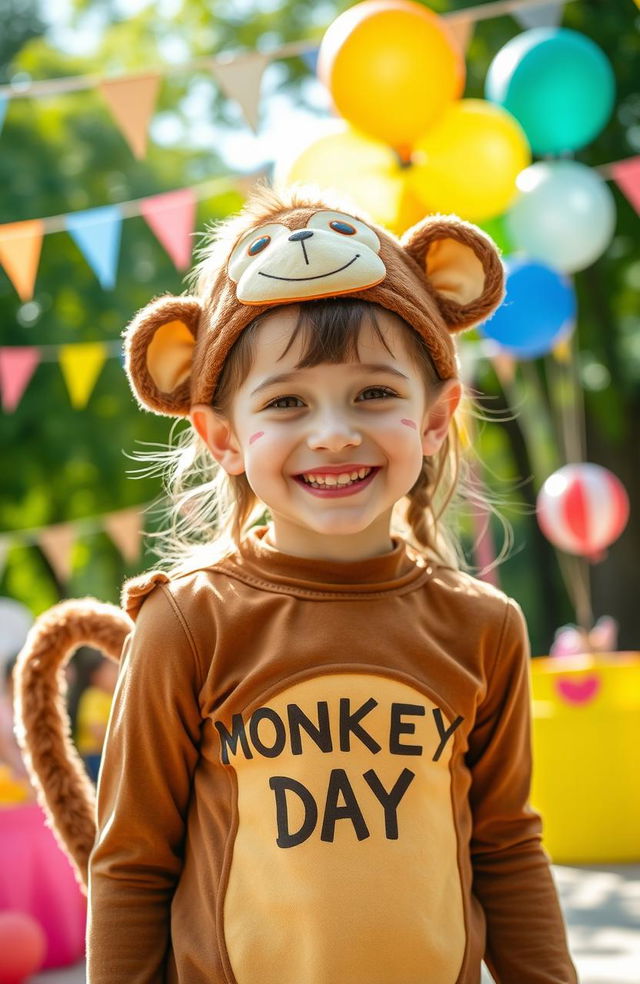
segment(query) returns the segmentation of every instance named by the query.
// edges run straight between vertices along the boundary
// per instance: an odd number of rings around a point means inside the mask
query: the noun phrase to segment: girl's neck
[[[273,518],[265,535],[265,542],[285,554],[311,559],[338,561],[355,561],[368,559],[388,553],[394,548],[390,533],[390,515],[383,515],[373,524],[361,532],[341,535],[322,533]]]

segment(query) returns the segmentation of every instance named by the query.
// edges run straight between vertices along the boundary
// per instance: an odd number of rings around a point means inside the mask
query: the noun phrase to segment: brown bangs
[[[390,355],[394,357],[376,318],[376,304],[352,298],[310,300],[299,306],[298,320],[285,349],[275,361],[280,361],[301,335],[302,355],[295,368],[309,368],[324,363],[336,364],[360,360],[358,345],[359,334],[363,323],[369,323]],[[247,326],[230,350],[220,377],[212,406],[221,413],[227,412],[233,395],[251,370],[254,336],[265,317],[279,309],[275,308],[258,317]],[[406,325],[406,340],[408,349],[416,364],[426,377],[425,382],[436,387],[440,381],[426,344],[410,326]]]

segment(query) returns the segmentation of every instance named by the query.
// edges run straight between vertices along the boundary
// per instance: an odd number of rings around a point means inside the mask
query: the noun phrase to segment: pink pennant
[[[640,215],[640,156],[633,158],[616,163],[610,164],[610,171],[614,179],[624,194]]]
[[[5,412],[13,412],[19,404],[21,397],[37,366],[40,358],[39,351],[36,347],[8,347],[0,349],[0,384],[2,391],[2,402]]]
[[[196,202],[193,190],[189,188],[147,198],[140,200],[140,212],[179,270],[185,269],[191,264],[192,244],[192,233],[194,229]]]

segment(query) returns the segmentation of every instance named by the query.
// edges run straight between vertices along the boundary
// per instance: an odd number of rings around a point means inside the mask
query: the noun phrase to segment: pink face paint
[[[404,418],[400,420],[401,423],[415,430],[417,430],[417,424],[413,421],[409,419],[404,419]]]
[[[263,436],[264,436],[264,432],[260,431],[252,435],[249,439],[249,444],[251,444],[258,439]]]

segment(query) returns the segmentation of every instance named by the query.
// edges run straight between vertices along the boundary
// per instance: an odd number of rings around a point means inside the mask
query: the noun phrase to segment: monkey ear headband
[[[453,335],[489,317],[503,297],[503,270],[495,244],[477,228],[454,217],[431,216],[409,230],[400,241],[388,232],[338,208],[293,189],[285,196],[265,188],[259,190],[238,217],[221,226],[200,267],[198,296],[163,296],[154,300],[138,313],[125,332],[126,368],[134,392],[142,407],[167,416],[187,416],[192,405],[211,402],[226,356],[241,333],[254,318],[279,305],[347,295],[375,303],[404,319],[426,341],[441,379],[457,376]]]

